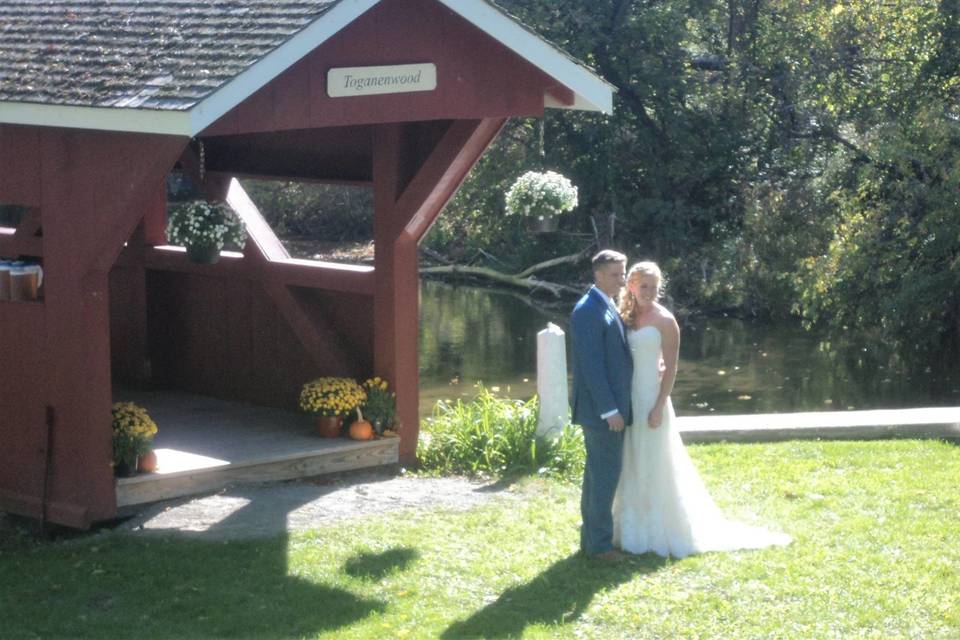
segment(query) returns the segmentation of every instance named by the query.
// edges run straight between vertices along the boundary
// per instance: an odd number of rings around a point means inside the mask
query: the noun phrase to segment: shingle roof
[[[0,0],[0,122],[6,123],[194,136],[380,2],[373,0]],[[573,102],[545,95],[545,106],[611,112],[613,87],[497,7],[491,0],[435,0],[573,92]]]
[[[95,107],[137,107],[143,109],[188,110],[340,2],[334,0],[87,0],[0,0],[0,101]]]

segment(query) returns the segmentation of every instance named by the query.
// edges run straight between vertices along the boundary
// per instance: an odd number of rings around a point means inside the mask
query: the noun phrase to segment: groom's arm
[[[609,415],[606,419],[612,430],[619,430],[623,428],[623,418],[620,414],[613,393],[608,384],[607,366],[604,341],[605,326],[602,315],[591,309],[581,309],[579,313],[574,314],[571,320],[574,354],[582,368],[582,379],[601,418]]]

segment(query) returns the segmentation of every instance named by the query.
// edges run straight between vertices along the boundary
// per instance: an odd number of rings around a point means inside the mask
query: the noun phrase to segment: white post
[[[537,333],[537,391],[539,399],[539,412],[536,436],[555,439],[569,422],[569,407],[565,336],[563,329],[552,323],[548,323],[547,328]]]

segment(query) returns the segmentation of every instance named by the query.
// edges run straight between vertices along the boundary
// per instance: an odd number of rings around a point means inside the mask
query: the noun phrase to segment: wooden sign
[[[362,67],[332,68],[327,73],[327,92],[329,97],[343,97],[429,91],[436,89],[436,65],[432,63]]]

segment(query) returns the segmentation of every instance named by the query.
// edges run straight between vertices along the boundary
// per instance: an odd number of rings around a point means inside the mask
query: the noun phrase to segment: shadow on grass
[[[414,549],[397,547],[381,553],[362,553],[347,560],[344,566],[344,571],[347,575],[357,578],[372,580],[381,579],[394,572],[405,569],[410,563],[420,556]]]
[[[111,539],[109,553],[100,553],[94,540],[60,546],[18,558],[9,564],[0,559],[0,611],[5,611],[2,637],[86,637],[176,639],[183,638],[277,638],[304,637],[340,628],[387,608],[385,602],[361,597],[341,588],[287,573],[288,538],[281,536],[270,540],[223,542],[175,539]]]
[[[475,613],[465,620],[453,624],[441,636],[446,639],[463,638],[496,638],[521,636],[527,627],[534,624],[552,625],[569,623],[579,618],[598,592],[629,581],[639,574],[653,573],[665,565],[667,560],[653,554],[638,556],[619,564],[605,564],[577,553],[557,562],[528,583],[508,589],[494,602]]]
[[[290,570],[290,536],[273,532],[282,529],[289,513],[328,490],[310,486],[287,500],[271,499],[271,494],[239,490],[227,496],[244,505],[203,531],[154,530],[150,535],[108,535],[101,544],[96,535],[26,543],[20,534],[12,533],[0,548],[0,637],[74,637],[175,639],[184,638],[275,638],[306,637],[345,627],[372,614],[385,611],[387,602],[357,595],[345,589],[323,583],[323,579],[301,577]],[[387,570],[411,560],[402,549],[378,561]],[[267,537],[250,539],[250,532],[261,528]],[[5,553],[4,549],[30,549],[30,553]]]

